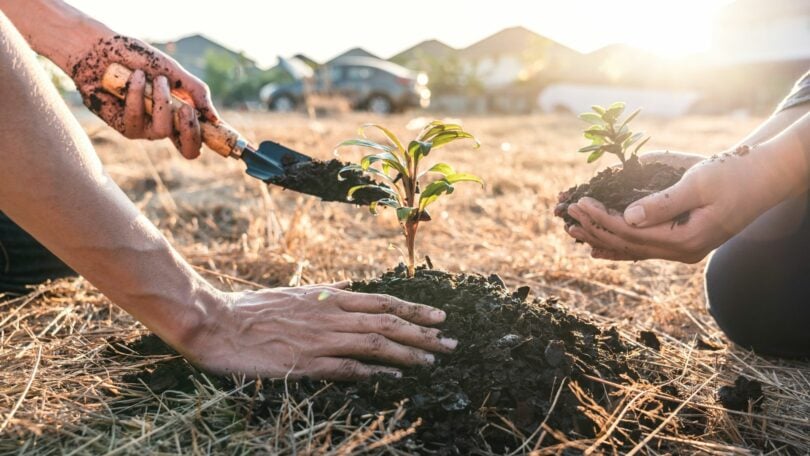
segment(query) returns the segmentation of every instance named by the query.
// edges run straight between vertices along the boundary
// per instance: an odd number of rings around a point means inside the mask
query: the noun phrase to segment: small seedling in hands
[[[616,155],[624,166],[631,157],[636,157],[639,150],[651,137],[648,137],[636,145],[632,153],[628,156],[628,150],[644,136],[644,132],[632,133],[629,128],[629,123],[640,113],[639,108],[619,124],[619,119],[625,108],[625,102],[615,102],[607,108],[596,105],[592,106],[592,112],[581,113],[578,117],[592,125],[584,131],[585,138],[592,140],[592,144],[577,150],[581,153],[590,153],[586,162],[591,163],[597,160],[606,152]]]
[[[475,175],[456,172],[452,166],[446,163],[437,163],[425,171],[421,171],[423,167],[423,159],[433,151],[459,139],[472,139],[477,149],[480,145],[473,135],[467,132],[459,125],[435,121],[427,125],[416,138],[405,147],[394,133],[380,125],[370,124],[362,126],[359,131],[362,138],[344,141],[337,147],[356,146],[374,149],[375,153],[362,158],[359,164],[347,165],[340,172],[359,171],[386,184],[382,185],[369,184],[352,187],[347,194],[350,200],[355,192],[364,188],[374,188],[384,191],[387,196],[370,204],[369,209],[371,213],[376,215],[379,207],[389,207],[394,209],[406,240],[408,277],[413,277],[415,268],[415,240],[419,223],[432,220],[427,208],[445,194],[454,192],[454,184],[461,182],[476,182],[484,186],[483,180]],[[364,133],[369,128],[375,128],[385,136],[385,143],[380,143],[369,140]],[[442,176],[423,186],[427,174],[433,174]]]

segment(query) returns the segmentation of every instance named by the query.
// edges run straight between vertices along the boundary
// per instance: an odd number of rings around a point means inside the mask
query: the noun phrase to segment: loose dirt
[[[351,290],[365,293],[382,293],[444,309],[449,317],[441,327],[443,335],[459,339],[459,346],[453,354],[438,354],[435,366],[404,369],[403,379],[381,376],[355,383],[343,383],[324,389],[324,383],[306,380],[294,382],[264,381],[260,390],[248,393],[265,399],[255,403],[251,412],[255,419],[271,416],[280,408],[285,391],[299,400],[310,399],[316,420],[326,419],[348,402],[355,416],[374,415],[404,403],[407,411],[399,424],[403,429],[420,422],[415,432],[396,445],[411,452],[435,451],[439,454],[468,454],[482,448],[498,453],[515,449],[521,443],[515,434],[531,435],[542,423],[572,439],[595,436],[600,426],[583,409],[571,385],[575,384],[598,405],[612,411],[620,400],[610,395],[612,389],[596,379],[623,384],[640,376],[626,363],[631,351],[621,340],[615,328],[604,330],[572,314],[554,298],[527,300],[528,290],[525,286],[511,293],[495,275],[488,278],[472,274],[450,274],[442,271],[418,269],[414,278],[407,278],[402,267],[374,280],[352,283]],[[171,388],[185,389],[187,379],[200,373],[179,358],[127,380],[140,381],[161,391]],[[653,426],[654,420],[628,415],[629,436],[640,436],[640,426]],[[163,354],[168,353],[159,344],[143,339],[128,348]],[[648,410],[671,410],[675,405],[666,402],[646,406]],[[549,434],[543,442],[551,444],[558,440]]]
[[[389,195],[383,191],[371,188],[359,190],[355,192],[351,201],[347,199],[348,190],[358,185],[377,184],[376,182],[361,173],[354,171],[341,173],[343,180],[338,180],[338,174],[342,168],[349,164],[335,159],[326,161],[314,160],[307,162],[298,162],[293,158],[288,156],[281,159],[286,172],[283,176],[272,178],[266,182],[291,190],[319,197],[324,201],[355,203],[359,205],[367,205]]]
[[[584,197],[591,197],[601,202],[608,209],[621,213],[632,203],[653,193],[666,189],[679,181],[685,172],[686,168],[675,168],[663,163],[641,164],[636,156],[631,156],[621,168],[608,168],[600,172],[587,183],[575,186],[559,194],[558,199],[559,203],[555,209],[555,215],[564,219],[566,225],[574,225],[579,223],[567,214],[568,206],[575,203]],[[688,219],[688,213],[682,215],[675,220],[676,224],[686,223]]]

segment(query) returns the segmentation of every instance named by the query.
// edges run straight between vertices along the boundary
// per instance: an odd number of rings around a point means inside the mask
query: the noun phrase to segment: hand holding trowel
[[[291,190],[316,196],[325,201],[334,201],[367,205],[381,197],[376,189],[363,189],[355,193],[350,201],[346,198],[349,188],[374,182],[359,173],[342,173],[343,180],[337,180],[337,173],[345,165],[337,160],[322,162],[271,141],[264,141],[256,148],[248,143],[238,132],[224,122],[214,124],[200,119],[200,126],[203,142],[210,148],[222,156],[240,159],[247,165],[246,174],[270,184],[274,184]],[[111,64],[103,75],[102,87],[111,94],[121,99],[125,99],[127,82],[132,74],[129,69],[119,64]],[[145,88],[145,109],[151,115],[152,110],[152,88],[150,83]],[[171,103],[173,110],[186,103],[173,95]]]

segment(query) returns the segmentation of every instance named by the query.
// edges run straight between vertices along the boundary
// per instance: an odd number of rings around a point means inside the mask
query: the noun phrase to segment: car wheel
[[[272,111],[281,112],[291,112],[295,110],[296,104],[294,99],[288,95],[280,95],[272,100],[270,107]]]
[[[367,107],[370,112],[378,114],[390,114],[393,110],[393,105],[391,101],[386,97],[382,95],[373,95],[367,102]]]

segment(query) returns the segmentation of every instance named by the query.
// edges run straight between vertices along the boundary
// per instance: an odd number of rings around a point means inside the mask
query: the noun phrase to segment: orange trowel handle
[[[203,142],[210,148],[224,157],[239,157],[247,144],[240,134],[224,122],[215,124],[201,120],[200,125]],[[107,69],[102,78],[102,87],[108,92],[118,98],[124,99],[126,94],[126,86],[132,72],[131,70],[117,63],[113,63]],[[152,85],[147,83],[144,91],[146,112],[152,114]],[[172,94],[171,104],[173,112],[177,110],[180,106],[187,103]],[[175,123],[177,118],[175,115]]]

